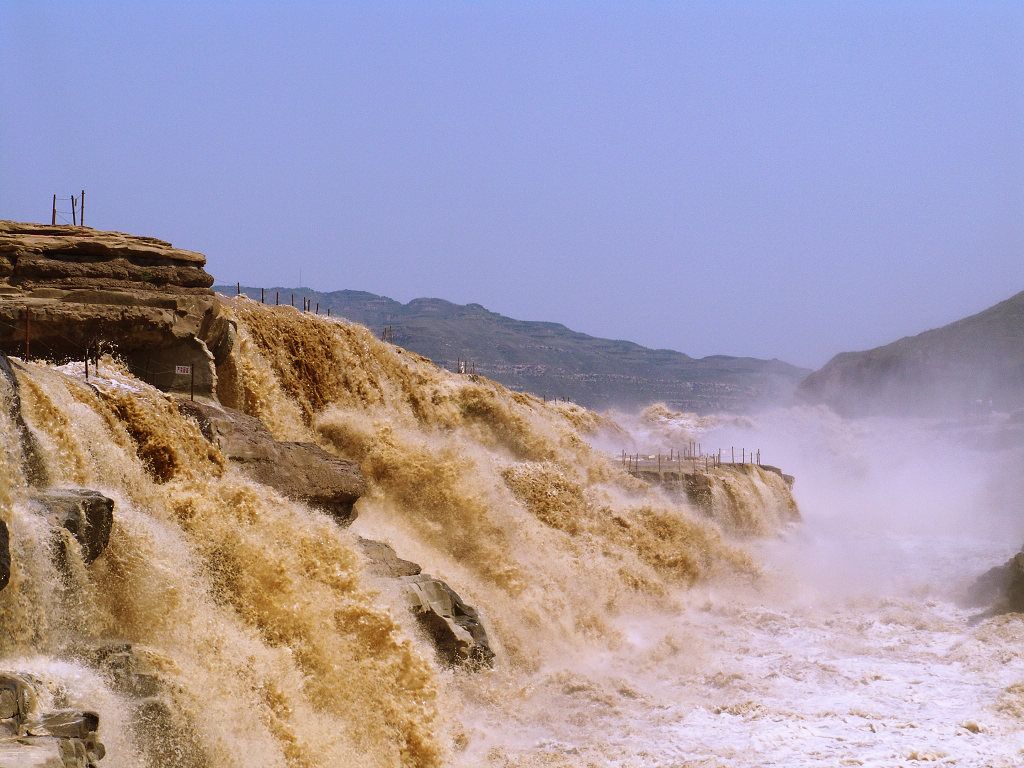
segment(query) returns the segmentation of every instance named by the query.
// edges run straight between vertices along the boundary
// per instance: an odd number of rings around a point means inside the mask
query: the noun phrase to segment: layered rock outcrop
[[[193,385],[192,376],[176,373],[176,366],[193,366],[196,392],[212,392],[216,384],[214,358],[229,332],[229,324],[220,317],[202,254],[175,248],[165,241],[84,227],[52,226],[0,221],[0,352],[25,356],[28,339],[28,355],[56,360],[82,359],[87,355],[111,350],[125,360],[139,377],[163,389],[186,391]]]
[[[220,448],[227,458],[255,481],[273,488],[289,498],[329,512],[340,524],[347,525],[355,518],[353,504],[365,491],[365,479],[357,462],[334,456],[313,443],[276,441],[259,419],[215,403],[183,399],[178,402],[181,412],[195,419],[205,437]]]

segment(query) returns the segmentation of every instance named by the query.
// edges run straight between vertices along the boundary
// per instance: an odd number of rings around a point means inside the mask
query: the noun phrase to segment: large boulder
[[[313,443],[276,441],[259,419],[212,402],[180,399],[178,405],[182,413],[195,419],[205,437],[219,447],[225,456],[256,482],[273,487],[287,497],[329,512],[340,524],[347,525],[355,518],[354,503],[365,491],[365,479],[357,462],[334,456]]]
[[[447,583],[428,574],[402,577],[405,597],[418,622],[432,640],[440,658],[448,665],[490,666],[493,662],[494,654],[490,647],[486,632],[476,609],[466,604]]]
[[[476,668],[492,665],[494,658],[484,626],[476,609],[468,604],[445,582],[421,571],[420,565],[398,557],[393,548],[382,542],[361,538],[357,541],[367,558],[368,571],[377,577],[397,581],[403,598],[419,624],[433,644],[440,660],[446,665]]]
[[[44,508],[53,525],[69,532],[80,545],[83,559],[87,564],[92,563],[104,550],[108,544],[113,520],[114,501],[95,490],[82,488],[52,488],[32,492],[32,498]],[[64,561],[67,555],[63,545],[63,539],[58,539],[57,553],[58,561]]]
[[[220,311],[211,289],[213,278],[204,270],[204,255],[179,249],[161,240],[81,227],[53,226],[0,221],[0,351],[25,356],[27,332],[31,357],[83,360],[87,350],[116,352],[139,377],[165,390],[189,391],[193,377],[176,373],[176,366],[193,366],[195,391],[212,393],[216,383],[214,351],[225,332],[225,323],[216,321]]]
[[[94,768],[106,752],[97,735],[100,717],[94,712],[69,709],[44,710],[39,702],[46,687],[46,683],[33,675],[2,673],[0,677],[0,766],[12,768]]]

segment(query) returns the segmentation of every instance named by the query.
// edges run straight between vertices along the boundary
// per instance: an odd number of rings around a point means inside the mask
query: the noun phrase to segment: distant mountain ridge
[[[894,415],[960,415],[980,410],[1012,410],[1024,407],[1024,291],[981,312],[947,325],[870,350],[840,353],[801,383],[798,394],[807,401],[824,403],[847,415],[889,414]]]
[[[550,398],[566,398],[596,410],[611,407],[634,408],[660,401],[675,409],[701,412],[746,410],[788,399],[809,371],[780,361],[718,355],[697,359],[677,351],[649,349],[629,341],[603,339],[576,332],[559,323],[517,320],[490,311],[478,304],[459,305],[441,299],[419,298],[405,304],[368,292],[345,290],[327,293],[310,290],[274,287],[263,291],[268,304],[279,294],[281,304],[290,304],[292,295],[300,308],[304,297],[326,312],[363,324],[380,334],[385,327],[392,327],[395,343],[433,360],[438,365],[455,371],[459,359],[468,361],[471,369],[510,388]],[[242,292],[258,301],[261,297],[261,289],[242,286]],[[215,290],[234,296],[237,286],[214,286]]]

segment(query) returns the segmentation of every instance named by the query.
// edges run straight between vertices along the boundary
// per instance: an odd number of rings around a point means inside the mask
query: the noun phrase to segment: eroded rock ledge
[[[313,443],[276,441],[261,421],[242,412],[210,402],[181,399],[178,403],[181,412],[197,421],[204,436],[219,447],[225,456],[256,482],[270,486],[289,498],[329,512],[341,525],[348,525],[355,518],[354,503],[366,491],[365,479],[357,462],[334,456]]]
[[[196,391],[212,393],[216,381],[214,359],[229,332],[228,324],[220,315],[202,254],[175,248],[163,240],[81,227],[56,226],[0,221],[0,351],[25,356],[27,317],[31,356],[56,360],[83,359],[88,350],[113,351],[122,357],[139,377],[165,390],[189,390],[192,378],[175,373],[175,366],[194,366]]]

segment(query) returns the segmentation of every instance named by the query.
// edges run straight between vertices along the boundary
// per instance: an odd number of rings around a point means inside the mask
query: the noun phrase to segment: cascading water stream
[[[351,530],[244,477],[168,398],[106,360],[87,385],[80,364],[19,366],[22,411],[53,486],[94,488],[115,501],[114,522],[106,552],[89,565],[74,546],[66,572],[53,563],[54,525],[33,500],[22,453],[9,439],[0,458],[0,512],[12,531],[12,583],[0,595],[2,667],[48,679],[64,705],[99,711],[106,766],[183,765],[379,766],[795,765],[962,755],[967,764],[1007,765],[1019,746],[1005,719],[1019,700],[1014,686],[1024,678],[1013,619],[994,619],[973,629],[945,596],[906,592],[834,595],[808,563],[832,539],[823,533],[829,502],[807,456],[782,450],[776,462],[795,474],[805,525],[794,527],[791,499],[782,477],[764,470],[708,472],[713,503],[706,514],[676,494],[631,478],[613,457],[632,436],[651,448],[718,431],[765,429],[763,446],[787,430],[770,419],[698,419],[661,409],[638,418],[600,416],[568,403],[547,403],[477,377],[447,372],[344,321],[259,305],[243,298],[222,303],[236,326],[237,346],[217,368],[220,400],[261,419],[278,440],[306,440],[360,463],[369,483]],[[445,668],[388,582],[365,573],[356,535],[386,541],[478,606],[497,655],[495,670],[474,672]],[[125,685],[104,660],[128,647],[149,690]],[[900,703],[900,689],[922,702],[947,687],[958,703],[945,715]],[[827,421],[800,411],[782,417],[808,434]],[[844,457],[855,442],[830,435],[826,444]],[[839,475],[816,447],[824,478]],[[4,434],[17,433],[6,409],[0,409]],[[984,568],[994,554],[981,548],[976,567]]]

